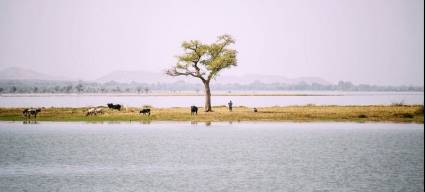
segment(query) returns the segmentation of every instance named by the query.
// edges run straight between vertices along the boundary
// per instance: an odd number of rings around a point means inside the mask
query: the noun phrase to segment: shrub
[[[405,118],[414,118],[414,115],[410,113],[404,113],[400,115],[402,116],[400,117]]]
[[[360,118],[368,118],[368,116],[364,114],[361,114],[357,117]]]

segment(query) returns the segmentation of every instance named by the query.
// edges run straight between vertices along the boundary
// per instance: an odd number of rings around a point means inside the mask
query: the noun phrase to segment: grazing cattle
[[[258,109],[257,108],[253,108],[253,112],[258,112]]]
[[[92,115],[96,115],[96,109],[94,108],[90,108],[89,110],[88,108],[88,112],[87,110],[86,116]]]
[[[92,108],[88,109],[88,110],[86,114],[86,116],[93,115],[102,114],[104,113],[102,108]]]
[[[104,113],[102,108],[96,108],[95,110],[95,114],[103,114]]]
[[[150,116],[151,112],[151,109],[143,109],[138,113],[141,114]]]
[[[24,109],[22,113],[23,113],[23,117],[24,116],[27,118],[31,118],[31,116],[34,116],[34,118],[37,118],[37,114],[42,111],[41,110],[40,108],[27,108],[29,109]]]
[[[28,118],[29,114],[29,110],[31,110],[27,108],[25,109],[24,109],[22,113],[24,117]]]
[[[191,106],[191,115],[197,115],[198,109],[199,108],[195,106]]]
[[[119,104],[115,104],[109,103],[107,104],[108,108],[112,109],[116,109],[120,111],[122,107],[123,106]]]

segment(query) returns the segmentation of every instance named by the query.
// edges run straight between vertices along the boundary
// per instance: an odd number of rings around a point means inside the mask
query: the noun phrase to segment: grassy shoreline
[[[234,121],[287,121],[310,122],[324,121],[339,122],[395,122],[418,123],[424,123],[423,105],[393,105],[387,106],[383,105],[363,106],[323,106],[307,105],[305,106],[271,107],[266,107],[258,108],[258,112],[254,113],[252,108],[244,107],[235,107],[233,112],[229,112],[226,107],[222,106],[213,107],[214,112],[207,113],[200,110],[197,116],[191,116],[189,108],[176,107],[170,108],[152,108],[152,113],[150,117],[139,115],[139,108],[130,108],[120,111],[115,111],[105,108],[103,115],[91,116],[84,116],[88,108],[43,108],[36,121],[182,121],[205,122]],[[0,121],[24,121],[25,119],[22,115],[23,108],[0,108]]]

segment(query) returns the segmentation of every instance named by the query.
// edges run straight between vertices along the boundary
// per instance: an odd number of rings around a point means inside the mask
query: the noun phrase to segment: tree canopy
[[[235,43],[235,40],[228,34],[219,36],[216,42],[209,44],[204,44],[197,40],[185,41],[181,45],[185,53],[177,57],[178,61],[177,64],[166,72],[168,75],[175,76],[190,76],[195,77],[201,79],[204,83],[209,81],[217,76],[222,69],[229,68],[233,66],[237,66],[237,58],[236,60],[237,51],[229,47],[230,45]]]

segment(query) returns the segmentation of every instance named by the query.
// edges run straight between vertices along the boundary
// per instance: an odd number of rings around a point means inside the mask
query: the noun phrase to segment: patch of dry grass
[[[381,122],[409,122],[424,123],[423,105],[404,105],[398,106],[394,105],[386,106],[322,106],[308,105],[306,106],[272,107],[267,107],[259,108],[257,113],[253,112],[253,108],[241,107],[234,107],[233,112],[229,112],[226,107],[222,106],[213,107],[214,112],[203,112],[201,108],[197,116],[190,116],[190,108],[183,108],[179,107],[173,108],[152,108],[152,113],[150,117],[138,114],[139,108],[130,108],[120,111],[112,110],[105,108],[103,115],[91,116],[84,116],[88,108],[43,108],[37,119],[40,121],[152,121],[198,121],[202,122],[217,121],[345,121],[364,122],[368,121]],[[21,121],[25,119],[22,115],[22,108],[0,108],[0,120],[7,121]]]

